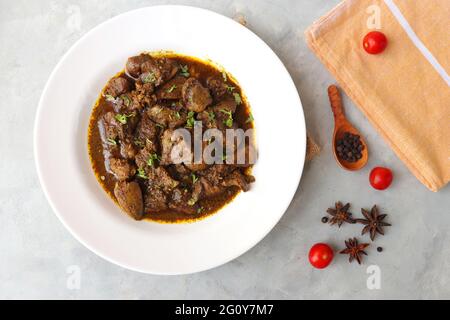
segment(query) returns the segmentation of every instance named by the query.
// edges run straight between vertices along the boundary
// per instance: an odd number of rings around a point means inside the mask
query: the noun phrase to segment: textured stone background
[[[221,267],[194,275],[167,277],[146,275],[129,271],[104,261],[77,242],[61,224],[51,210],[40,188],[34,165],[32,139],[33,123],[39,97],[46,81],[57,62],[73,43],[94,26],[122,12],[145,6],[166,3],[170,1],[87,1],[14,1],[0,0],[0,151],[0,298],[260,298],[363,298],[450,298],[450,241],[447,229],[450,224],[450,187],[445,188],[439,193],[431,193],[415,179],[381,139],[354,105],[345,98],[348,116],[365,135],[372,151],[369,165],[361,172],[350,174],[338,168],[331,154],[332,119],[325,88],[334,80],[306,47],[302,35],[305,28],[336,4],[338,0],[231,1],[183,0],[169,2],[207,8],[231,17],[240,12],[246,17],[249,27],[272,47],[286,65],[294,80],[302,98],[308,129],[323,149],[320,155],[306,165],[303,177],[294,200],[281,221],[265,239],[241,257]],[[307,261],[308,248],[315,242],[326,241],[340,248],[345,237],[355,235],[360,230],[354,226],[343,226],[339,232],[319,222],[326,208],[338,199],[352,202],[354,209],[379,204],[393,225],[377,243],[386,249],[380,255],[373,245],[363,266],[349,265],[344,256],[337,256],[331,267],[322,271],[312,269]],[[388,192],[377,192],[368,185],[368,171],[374,165],[387,165],[395,171],[395,181]],[[372,264],[379,265],[381,272],[381,290],[368,290],[366,286],[366,268]],[[77,290],[67,289],[68,267],[77,265],[81,271],[81,287]]]

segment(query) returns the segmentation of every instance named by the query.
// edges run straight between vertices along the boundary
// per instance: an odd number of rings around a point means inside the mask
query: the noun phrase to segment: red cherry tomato
[[[389,187],[393,179],[393,175],[390,169],[382,167],[374,167],[370,173],[369,180],[372,187],[378,190],[383,190]]]
[[[322,269],[328,266],[331,262],[333,258],[333,250],[326,244],[322,243],[318,243],[311,247],[310,251],[309,252],[309,260],[312,266],[319,269]]]
[[[378,54],[384,51],[387,46],[388,42],[387,38],[386,37],[382,32],[377,31],[373,31],[371,32],[370,32],[364,37],[363,42],[363,46],[367,53],[372,54]]]

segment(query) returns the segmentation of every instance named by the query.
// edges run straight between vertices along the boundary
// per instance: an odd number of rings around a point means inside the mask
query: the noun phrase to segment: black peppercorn
[[[339,158],[349,162],[355,162],[362,158],[362,150],[364,150],[364,146],[363,146],[359,135],[355,135],[349,132],[345,132],[342,138],[336,141],[336,151]]]

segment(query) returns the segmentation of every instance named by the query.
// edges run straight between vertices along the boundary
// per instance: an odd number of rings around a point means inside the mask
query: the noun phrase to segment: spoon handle
[[[335,120],[339,119],[343,119],[345,118],[342,101],[341,98],[338,88],[334,85],[330,85],[328,88],[329,101],[330,101],[331,108],[335,118]]]

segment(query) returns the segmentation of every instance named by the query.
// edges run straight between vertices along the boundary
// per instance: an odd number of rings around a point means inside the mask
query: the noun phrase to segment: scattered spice
[[[360,209],[365,219],[356,219],[356,222],[360,223],[365,225],[361,233],[363,235],[368,232],[370,232],[370,239],[373,241],[377,233],[384,235],[383,227],[392,225],[383,221],[388,214],[379,214],[378,206],[374,205],[370,211],[370,212],[364,209]]]
[[[381,247],[377,247],[377,251],[381,253],[383,250],[383,248]]]
[[[327,213],[331,215],[333,217],[329,220],[331,225],[337,224],[339,228],[345,222],[352,224],[356,222],[353,218],[352,220],[352,214],[348,211],[351,203],[347,203],[344,207],[343,204],[339,201],[335,203],[335,208],[329,208],[327,209]]]
[[[349,132],[345,132],[342,139],[338,139],[336,142],[336,151],[339,158],[349,162],[356,162],[362,158],[362,151],[364,148],[359,135],[356,135]]]
[[[327,217],[322,217],[321,222],[323,223],[327,223],[329,220],[329,218]]]
[[[346,241],[345,242],[346,249],[340,251],[340,254],[349,254],[349,260],[350,264],[353,260],[356,260],[360,265],[362,260],[361,254],[366,255],[368,254],[364,251],[365,248],[369,246],[369,245],[370,244],[366,243],[359,244],[357,239],[355,238],[351,238]]]

